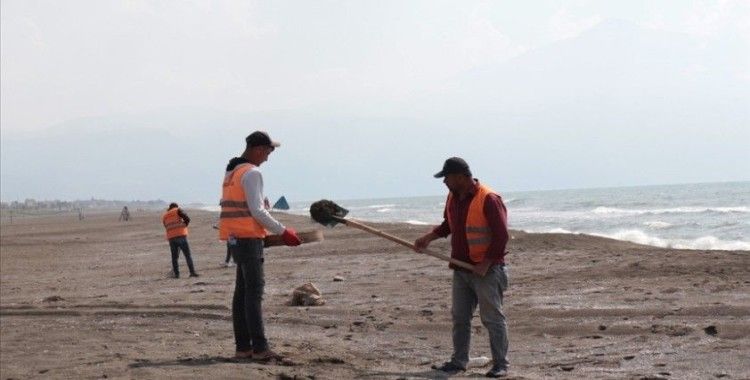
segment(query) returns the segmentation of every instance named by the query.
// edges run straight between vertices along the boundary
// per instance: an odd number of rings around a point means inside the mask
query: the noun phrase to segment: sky
[[[196,185],[185,183],[169,188],[148,172],[160,170],[138,160],[159,160],[148,154],[117,157],[129,180],[112,178],[110,188],[60,174],[61,187],[42,188],[28,169],[79,170],[86,177],[108,170],[107,135],[128,134],[118,145],[159,138],[176,141],[191,152],[177,161],[197,172],[173,168],[180,178],[205,176],[241,150],[237,142],[254,129],[266,129],[287,144],[267,165],[271,191],[310,200],[328,194],[350,198],[441,194],[445,190],[427,176],[412,184],[414,176],[437,171],[445,157],[461,155],[500,187],[519,190],[750,180],[750,159],[743,148],[750,139],[750,1],[293,1],[52,1],[6,0],[0,3],[0,126],[2,199],[122,197],[213,199],[213,176],[198,193],[178,189]],[[69,150],[92,151],[86,157],[30,155],[29,150],[55,152],[63,135]],[[340,152],[321,159],[310,143],[319,139],[322,147]],[[338,180],[335,192],[325,185]],[[153,150],[162,152],[164,139]],[[366,177],[376,167],[375,179]]]

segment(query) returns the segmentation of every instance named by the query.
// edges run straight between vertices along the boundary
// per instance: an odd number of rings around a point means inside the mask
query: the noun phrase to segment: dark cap
[[[452,157],[447,159],[444,163],[442,170],[434,175],[435,178],[440,178],[445,176],[448,174],[463,174],[467,176],[472,176],[469,166],[466,161],[459,157]]]
[[[177,203],[171,202],[168,208],[169,209],[175,208],[179,207]]]
[[[255,131],[246,137],[247,148],[248,147],[262,146],[279,147],[281,143],[271,140],[271,139],[267,132],[261,131]]]

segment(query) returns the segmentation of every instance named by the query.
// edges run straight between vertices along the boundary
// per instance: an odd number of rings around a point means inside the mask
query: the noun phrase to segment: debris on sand
[[[322,295],[318,288],[312,283],[307,283],[294,289],[289,305],[294,306],[320,306],[325,304],[325,301],[322,297]]]
[[[340,364],[344,364],[346,363],[343,359],[336,357],[320,357],[313,360],[314,362],[321,363]]]
[[[63,301],[64,299],[63,297],[56,295],[52,295],[54,296],[50,296],[43,299],[43,302],[56,302]]]
[[[707,335],[716,336],[718,333],[718,331],[716,327],[717,326],[711,325],[705,328],[704,327],[704,331]]]
[[[471,357],[469,360],[469,364],[468,362],[467,367],[472,367],[477,368],[484,367],[492,363],[491,359],[485,356],[481,356],[477,357]]]

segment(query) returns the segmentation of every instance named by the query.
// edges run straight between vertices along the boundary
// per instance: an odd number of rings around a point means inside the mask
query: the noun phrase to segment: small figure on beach
[[[280,144],[272,140],[266,132],[256,130],[245,139],[246,147],[241,156],[232,158],[227,165],[222,187],[221,211],[219,222],[219,230],[220,240],[227,242],[231,254],[237,266],[235,287],[232,305],[233,326],[236,346],[235,357],[265,361],[270,360],[280,360],[281,356],[271,350],[265,334],[262,313],[262,299],[264,288],[263,255],[264,239],[267,231],[276,234],[281,234],[285,245],[298,246],[301,242],[294,229],[286,227],[274,218],[264,206],[263,179],[259,167]]]
[[[231,256],[231,252],[229,243],[227,243],[226,246],[226,255],[224,260],[221,264],[221,266],[229,268],[230,267],[234,266],[234,263]],[[217,218],[217,221],[213,224],[212,228],[217,230],[219,229],[218,225],[219,221]]]
[[[130,214],[127,206],[124,206],[119,217],[119,221],[129,221],[130,219]]]
[[[453,274],[452,286],[453,354],[449,361],[431,368],[452,374],[465,371],[468,364],[472,317],[478,304],[482,323],[488,331],[493,361],[493,367],[486,373],[486,377],[503,377],[507,375],[508,365],[507,355],[508,343],[506,318],[502,310],[503,293],[508,287],[507,269],[505,265],[505,250],[509,237],[507,225],[507,212],[500,195],[474,178],[467,162],[460,157],[451,157],[445,161],[442,170],[433,176],[442,179],[449,191],[446,202],[443,222],[431,231],[416,240],[414,244],[417,252],[427,248],[431,241],[451,235],[451,257],[474,265],[474,272],[450,264]]]
[[[223,264],[223,266],[228,268],[234,266],[234,263],[231,255],[231,251],[229,243],[227,243],[227,247],[226,254]]]
[[[268,197],[264,197],[263,205],[266,210],[270,210],[271,209],[271,205],[269,200]]]
[[[199,276],[195,270],[191,255],[189,244],[187,239],[188,233],[188,226],[191,220],[186,213],[180,209],[177,203],[171,203],[167,211],[163,214],[162,221],[166,231],[166,237],[170,246],[172,262],[172,273],[174,278],[179,278],[179,267],[178,265],[179,251],[183,252],[190,273],[190,277],[197,277]]]

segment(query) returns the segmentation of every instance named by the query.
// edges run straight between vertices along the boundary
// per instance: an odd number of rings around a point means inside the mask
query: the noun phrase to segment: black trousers
[[[225,259],[225,263],[229,264],[231,257],[231,252],[230,247],[228,242],[227,245],[227,251]]]
[[[235,288],[233,297],[232,310],[233,323],[236,347],[236,351],[244,351],[253,350],[257,352],[268,350],[268,343],[265,335],[262,314],[262,300],[265,284],[263,266],[263,239],[238,239],[233,243],[229,243],[229,248],[237,267]]]
[[[193,262],[191,256],[189,245],[186,236],[180,236],[169,239],[169,244],[171,252],[173,272],[174,272],[175,276],[179,276],[179,270],[178,263],[179,251],[181,250],[183,253],[188,266],[188,268],[191,274],[196,274]]]

